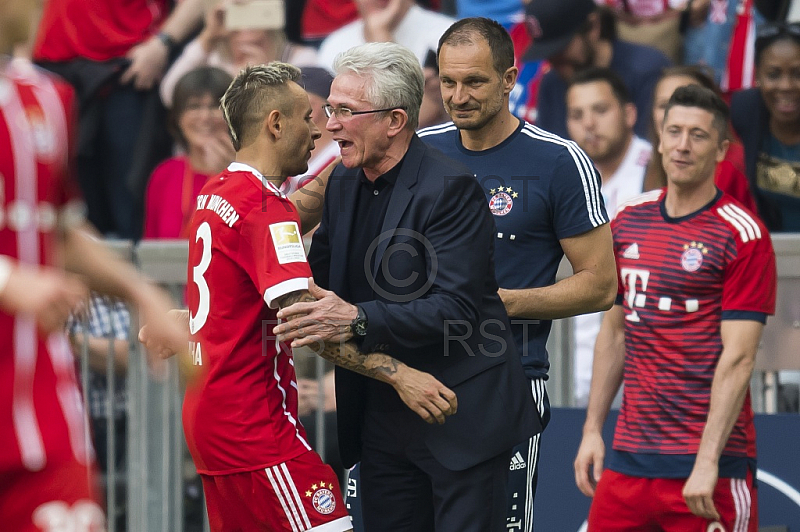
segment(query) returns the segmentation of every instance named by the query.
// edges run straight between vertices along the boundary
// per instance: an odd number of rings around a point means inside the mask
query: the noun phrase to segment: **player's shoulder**
[[[615,219],[620,219],[635,212],[647,209],[660,202],[665,193],[665,189],[653,189],[655,190],[648,191],[636,196],[620,204],[618,207]]]
[[[470,190],[479,192],[478,196],[483,197],[483,193],[471,169],[458,159],[438,146],[429,144],[424,141],[412,141],[408,154],[414,157],[420,156],[419,174],[416,186],[420,193],[438,195]],[[459,192],[460,196],[464,192]]]
[[[564,157],[581,167],[593,165],[585,152],[573,141],[562,137],[525,121],[520,131],[519,140],[524,146],[525,153],[543,160],[551,160],[556,161],[558,157]]]
[[[770,241],[768,231],[762,221],[742,204],[734,198],[724,192],[718,202],[712,206],[711,211],[730,231],[732,235],[739,244],[744,244],[761,241],[766,242]]]
[[[458,134],[458,130],[455,124],[451,121],[445,123],[427,127],[417,131],[417,135],[428,143],[435,144],[447,141],[452,141]]]

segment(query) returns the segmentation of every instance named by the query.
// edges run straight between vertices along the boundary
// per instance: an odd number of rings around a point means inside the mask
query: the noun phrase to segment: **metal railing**
[[[192,532],[209,529],[202,501],[201,489],[184,441],[181,412],[183,389],[174,359],[168,362],[163,376],[154,379],[148,366],[146,354],[136,339],[138,328],[136,314],[132,311],[127,374],[125,380],[128,392],[125,472],[119,470],[114,459],[118,445],[113,404],[106,405],[109,421],[106,427],[106,453],[109,458],[104,477],[109,519],[109,532],[115,532],[123,528],[133,532]],[[800,264],[800,234],[772,236],[778,258],[779,289],[777,315],[768,321],[757,360],[757,370],[752,380],[754,409],[763,412],[775,412],[779,371],[800,369]],[[110,242],[113,249],[136,265],[143,273],[169,290],[177,306],[182,306],[186,275],[188,246],[185,241],[152,241],[133,246],[123,242]],[[572,319],[555,320],[548,344],[551,366],[548,390],[552,406],[573,406]],[[324,394],[321,386],[316,419],[317,449],[324,453]],[[110,398],[114,398],[116,366],[110,341],[106,369]],[[88,405],[89,367],[85,345],[80,363],[85,399]],[[324,361],[318,357],[312,365],[321,384],[324,372]],[[569,265],[565,261],[559,273],[559,278],[569,274]],[[193,513],[188,511],[187,501],[195,501]],[[92,439],[87,431],[87,446]],[[124,487],[124,497],[117,491]]]

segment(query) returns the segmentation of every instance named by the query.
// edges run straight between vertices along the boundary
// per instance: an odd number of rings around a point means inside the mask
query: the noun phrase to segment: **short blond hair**
[[[276,61],[265,65],[248,66],[241,71],[231,83],[221,100],[221,105],[234,148],[238,152],[242,147],[251,143],[257,136],[261,122],[268,113],[277,109],[285,113],[291,112],[286,108],[285,89],[289,82],[298,82],[301,78],[301,70],[292,65]]]

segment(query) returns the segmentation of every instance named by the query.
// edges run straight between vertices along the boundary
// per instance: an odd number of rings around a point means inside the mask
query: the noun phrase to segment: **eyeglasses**
[[[353,116],[358,115],[391,111],[397,109],[407,110],[403,107],[393,107],[380,109],[361,111],[354,111],[346,107],[339,107],[335,108],[329,104],[326,104],[322,106],[323,111],[327,118],[329,118],[335,114],[338,120],[348,119]]]
[[[800,39],[800,23],[792,23],[788,24],[779,22],[772,22],[759,25],[756,31],[756,40],[768,39],[787,34],[793,37]]]

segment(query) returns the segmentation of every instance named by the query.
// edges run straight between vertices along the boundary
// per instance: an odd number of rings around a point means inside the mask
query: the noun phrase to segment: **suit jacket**
[[[458,395],[458,411],[441,425],[424,425],[425,443],[435,459],[450,470],[463,470],[502,453],[541,430],[540,419],[512,337],[507,316],[498,294],[493,261],[495,226],[482,190],[468,169],[427,145],[414,135],[393,190],[377,243],[370,258],[374,273],[374,300],[360,304],[368,316],[368,330],[362,345],[362,352],[382,351],[417,369],[429,372]],[[327,188],[321,225],[313,237],[309,260],[316,282],[347,300],[348,250],[360,169],[347,169],[340,165],[334,172]],[[367,377],[336,367],[336,391],[340,450],[346,467],[360,460],[362,427]]]

